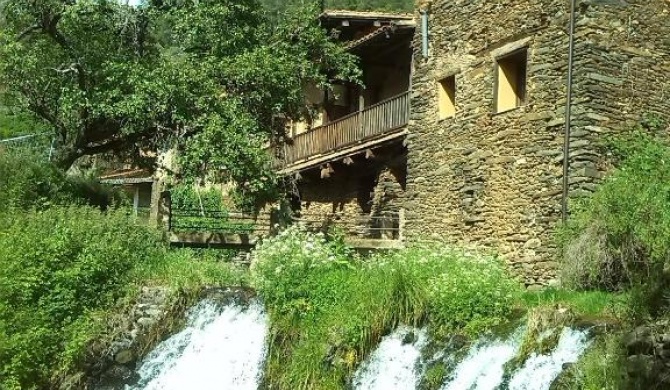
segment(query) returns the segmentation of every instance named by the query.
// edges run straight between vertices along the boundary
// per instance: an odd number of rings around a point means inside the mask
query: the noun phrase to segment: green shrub
[[[194,185],[182,184],[174,186],[170,191],[171,195],[172,206],[177,209],[198,210],[204,209],[211,211],[226,211],[224,199],[222,192],[214,188],[203,189],[199,189]]]
[[[11,383],[19,383],[21,388],[48,387],[51,370],[76,357],[65,355],[79,350],[80,338],[81,329],[88,327],[91,313],[111,306],[125,293],[135,265],[152,262],[160,258],[161,243],[155,231],[136,224],[119,214],[102,214],[94,209],[67,207],[17,214],[12,218],[6,217],[6,223],[0,231],[0,326],[2,338],[0,342],[0,378],[4,387],[11,388]]]
[[[619,334],[615,333],[598,338],[593,346],[581,357],[577,363],[573,365],[559,377],[555,384],[552,385],[552,389],[559,390],[618,390],[628,388],[625,384],[625,374],[626,370],[624,362],[625,351],[621,342]]]
[[[161,251],[159,260],[136,264],[134,272],[137,282],[146,285],[169,286],[176,290],[196,290],[204,286],[224,287],[231,286],[246,286],[250,284],[248,270],[245,266],[227,262],[230,257],[231,253],[217,250],[174,249],[168,250],[165,248]]]
[[[663,267],[670,264],[670,181],[670,149],[666,140],[640,128],[625,136],[614,139],[609,144],[620,164],[604,181],[592,197],[576,205],[573,215],[561,233],[564,248],[563,259],[563,280],[569,285],[580,288],[604,288],[612,290],[627,287],[641,280],[648,284],[658,277],[663,277]]]
[[[425,287],[429,321],[436,328],[446,332],[458,329],[473,333],[499,325],[510,317],[521,292],[520,284],[509,275],[503,263],[496,257],[482,255],[446,246],[444,247],[412,248],[386,256],[385,261],[398,267],[402,267],[412,282]]]
[[[0,212],[15,208],[21,209],[38,208],[42,209],[54,205],[63,205],[72,203],[87,204],[104,208],[115,204],[119,204],[123,201],[121,193],[99,183],[95,177],[68,176],[44,159],[39,156],[29,153],[7,152],[0,151]]]
[[[432,248],[425,249],[417,248],[374,256],[364,261],[353,254],[338,241],[327,241],[323,234],[312,234],[293,227],[264,242],[257,248],[255,261],[252,267],[252,282],[263,298],[270,313],[272,325],[272,340],[270,344],[270,356],[266,377],[271,385],[281,389],[342,389],[356,366],[384,336],[400,323],[419,326],[427,324],[437,332],[460,330],[475,332],[502,322],[511,313],[520,286],[506,275],[501,265],[493,258],[479,258],[461,251]]]
[[[0,96],[0,100],[4,103],[0,107],[0,139],[16,137],[21,135],[42,133],[49,130],[46,125],[39,121],[32,115],[24,112],[18,111],[14,107],[8,106],[4,104],[6,100],[4,96]]]
[[[169,250],[161,238],[160,232],[140,223],[121,212],[103,213],[96,209],[79,206],[53,207],[40,211],[20,211],[0,213],[0,389],[53,388],[51,380],[79,365],[87,345],[104,330],[105,318],[117,309],[120,302],[128,301],[143,286],[151,285],[170,286],[174,289],[195,290],[204,286],[248,285],[246,270],[221,261],[219,257],[207,252],[187,250]]]
[[[64,174],[48,164],[40,161],[36,156],[30,154],[10,153],[0,152],[0,211],[15,208],[43,207],[63,199],[67,182]]]

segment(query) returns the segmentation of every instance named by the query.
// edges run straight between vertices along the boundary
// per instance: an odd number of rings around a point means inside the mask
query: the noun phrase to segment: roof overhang
[[[382,46],[387,45],[389,40],[393,40],[405,36],[409,36],[409,40],[413,37],[415,29],[414,23],[409,24],[393,24],[379,28],[371,33],[347,44],[346,49],[353,52],[363,48],[377,45]]]
[[[142,169],[122,169],[107,174],[99,178],[100,183],[104,184],[119,185],[139,184],[146,183],[153,183],[154,179],[149,171]]]
[[[377,21],[414,21],[414,15],[407,13],[372,12],[344,10],[326,10],[318,17],[322,20],[348,20],[372,22]]]
[[[154,178],[150,177],[145,177],[143,178],[129,178],[107,179],[100,179],[100,183],[104,184],[113,185],[122,185],[145,184],[149,184],[154,182]]]

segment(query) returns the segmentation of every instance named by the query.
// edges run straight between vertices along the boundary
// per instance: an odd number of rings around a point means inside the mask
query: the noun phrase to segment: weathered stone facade
[[[327,173],[328,177],[321,177],[321,170],[304,171],[302,177],[298,184],[300,207],[300,216],[303,220],[326,224],[331,223],[344,229],[347,236],[355,238],[399,238],[399,214],[405,201],[406,161],[401,144],[377,150],[378,154],[368,159],[364,156],[355,157],[355,162],[348,166],[341,163],[332,163],[332,171]]]
[[[569,4],[568,0],[498,0],[436,0],[429,8],[429,57],[423,58],[421,50],[421,30],[416,32],[412,94],[412,115],[409,127],[405,233],[409,241],[429,239],[486,246],[497,250],[530,285],[545,284],[555,278],[553,232],[561,217],[564,121],[568,59]],[[591,193],[607,168],[606,158],[597,151],[596,143],[604,134],[628,128],[647,112],[670,116],[670,20],[670,3],[665,0],[624,0],[611,2],[579,1],[576,27],[574,93],[569,168],[570,196]],[[495,114],[496,62],[501,56],[523,47],[527,48],[526,97],[519,108]],[[440,121],[438,114],[438,81],[454,74],[456,82],[456,115]]]

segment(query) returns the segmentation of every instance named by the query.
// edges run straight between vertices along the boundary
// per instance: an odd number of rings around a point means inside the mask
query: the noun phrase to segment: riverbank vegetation
[[[524,292],[520,283],[507,273],[503,264],[493,256],[451,247],[427,245],[360,258],[337,240],[327,240],[323,235],[309,233],[298,227],[293,227],[265,242],[255,252],[256,261],[252,267],[252,282],[265,302],[271,318],[270,354],[265,379],[270,386],[283,389],[341,389],[346,387],[354,371],[382,338],[400,324],[427,327],[434,341],[445,341],[457,333],[473,340],[489,331],[506,328],[529,310],[539,307],[554,310],[558,307],[567,308],[580,315],[601,315],[611,309],[614,314],[620,297],[614,294],[567,291],[557,289],[536,293]]]
[[[112,191],[93,191],[100,185],[90,184],[83,178],[67,177],[51,165],[23,153],[0,154],[0,389],[55,388],[55,380],[81,363],[87,345],[105,329],[106,318],[121,309],[118,305],[131,300],[142,287],[155,285],[170,287],[174,290],[193,290],[210,285],[221,286],[246,284],[246,273],[241,269],[223,262],[207,253],[169,249],[160,231],[129,215],[122,206],[124,201]]]
[[[605,179],[593,195],[574,204],[575,209],[569,223],[564,226],[559,235],[564,251],[562,255],[562,280],[565,286],[589,294],[623,293],[627,297],[618,330],[609,332],[598,338],[594,346],[574,368],[558,389],[607,389],[650,388],[658,385],[666,374],[662,371],[652,372],[653,357],[640,367],[626,366],[627,353],[640,354],[640,349],[630,348],[632,342],[640,341],[629,337],[633,329],[661,328],[660,333],[668,332],[667,322],[670,305],[670,239],[670,201],[670,147],[666,133],[666,125],[656,117],[650,115],[631,131],[606,141],[602,147],[614,157],[615,168]]]

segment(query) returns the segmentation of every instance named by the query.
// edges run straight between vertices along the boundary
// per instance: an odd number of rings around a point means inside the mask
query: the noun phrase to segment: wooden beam
[[[371,149],[367,149],[365,152],[365,158],[369,160],[375,158],[375,154],[374,153]]]
[[[278,172],[279,175],[284,175],[291,174],[296,171],[301,171],[309,169],[315,169],[321,164],[327,161],[332,161],[347,155],[357,154],[370,147],[371,146],[380,146],[387,143],[394,142],[405,137],[408,133],[406,126],[402,126],[394,131],[389,132],[389,134],[379,138],[373,139],[367,142],[340,150],[327,155],[292,164],[287,166]]]
[[[354,162],[354,160],[349,156],[348,156],[343,159],[343,163],[348,166],[353,164]]]

